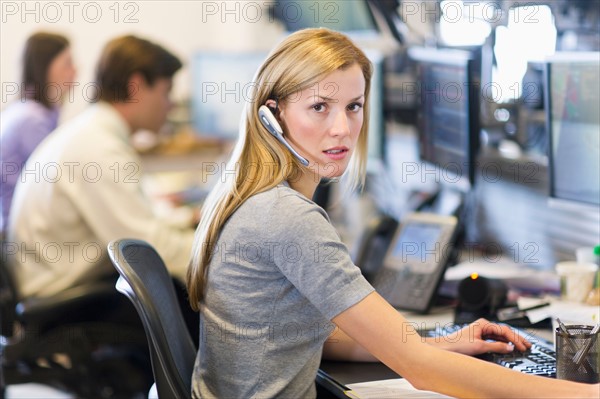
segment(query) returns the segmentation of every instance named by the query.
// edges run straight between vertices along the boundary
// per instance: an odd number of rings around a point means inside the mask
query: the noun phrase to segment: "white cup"
[[[555,268],[560,278],[561,293],[561,297],[563,300],[575,302],[584,302],[593,287],[596,273],[598,269],[598,266],[592,263],[580,263],[573,261],[558,262]]]

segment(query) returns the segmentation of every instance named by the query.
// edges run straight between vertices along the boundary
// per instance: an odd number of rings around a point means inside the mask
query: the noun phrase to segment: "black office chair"
[[[120,276],[116,285],[117,290],[129,298],[134,305],[143,323],[148,341],[154,377],[159,398],[189,398],[191,394],[191,382],[194,363],[197,351],[184,320],[176,294],[172,279],[168,272],[162,259],[152,246],[142,240],[124,239],[111,242],[108,247],[109,255]]]
[[[131,398],[147,393],[152,381],[144,331],[140,323],[136,321],[124,325],[104,316],[111,315],[118,309],[131,308],[130,313],[135,314],[129,302],[114,290],[114,280],[93,282],[66,290],[49,298],[39,299],[33,298],[21,299],[11,268],[7,264],[7,253],[4,242],[0,242],[0,398],[4,397],[6,385],[34,382],[52,386],[72,393],[82,398]]]

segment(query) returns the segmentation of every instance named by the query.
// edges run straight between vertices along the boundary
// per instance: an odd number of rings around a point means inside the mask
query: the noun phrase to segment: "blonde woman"
[[[355,187],[364,180],[367,139],[368,102],[371,66],[364,54],[344,35],[325,29],[310,29],[294,33],[277,46],[257,72],[253,101],[247,104],[238,142],[223,180],[211,193],[203,209],[203,216],[196,233],[195,246],[187,280],[191,305],[201,311],[200,344],[193,379],[193,396],[238,398],[261,397],[312,397],[316,395],[314,381],[321,357],[367,361],[379,359],[418,387],[460,397],[581,397],[597,395],[598,387],[525,375],[466,356],[491,351],[506,353],[512,350],[525,350],[531,344],[506,328],[481,320],[458,332],[450,339],[435,342],[422,339],[402,316],[379,296],[361,275],[323,210],[310,200],[321,178],[346,175]],[[284,139],[280,141],[272,134],[277,128],[280,124]]]

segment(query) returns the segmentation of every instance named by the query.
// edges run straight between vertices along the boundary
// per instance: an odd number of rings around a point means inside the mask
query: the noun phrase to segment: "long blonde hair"
[[[362,51],[343,34],[327,29],[306,29],[291,34],[276,47],[258,70],[253,83],[253,94],[250,101],[245,104],[244,115],[241,120],[239,137],[221,180],[208,196],[202,208],[202,217],[196,232],[192,257],[187,275],[187,285],[190,304],[197,312],[204,296],[208,268],[215,245],[221,230],[226,221],[245,200],[256,194],[270,189],[298,174],[304,166],[263,127],[258,117],[258,109],[269,99],[284,101],[294,94],[315,84],[332,72],[358,64],[362,71],[365,81],[364,121],[359,136],[357,146],[346,172],[350,185],[354,188],[364,183],[366,165],[369,105],[368,99],[372,70],[371,63]]]

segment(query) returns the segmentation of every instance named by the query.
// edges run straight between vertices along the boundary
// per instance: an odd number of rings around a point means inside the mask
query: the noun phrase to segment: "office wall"
[[[29,35],[42,29],[64,34],[70,38],[78,72],[79,86],[74,88],[65,105],[62,120],[68,119],[85,107],[91,97],[92,90],[86,91],[92,87],[95,63],[104,44],[113,37],[125,34],[135,34],[160,43],[178,55],[186,64],[181,72],[176,76],[173,92],[175,100],[187,97],[191,86],[189,64],[192,55],[198,50],[221,50],[226,51],[267,50],[280,40],[283,33],[282,25],[273,22],[265,6],[268,2],[256,1],[163,1],[6,1],[1,2],[0,66],[1,94],[0,109],[20,97],[14,93],[19,84],[20,76],[20,59],[23,45]]]

